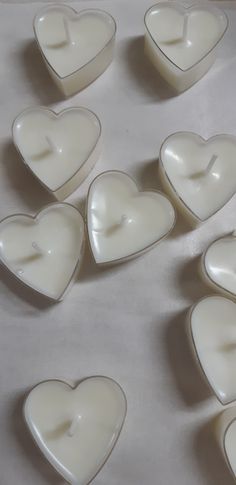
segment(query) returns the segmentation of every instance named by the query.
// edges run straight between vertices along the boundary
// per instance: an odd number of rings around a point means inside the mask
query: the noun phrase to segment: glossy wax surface
[[[37,16],[35,20],[35,31],[42,50],[49,63],[59,76],[63,78],[69,75],[82,67],[94,58],[106,45],[111,39],[115,32],[115,24],[110,15],[105,12],[98,10],[86,10],[78,13],[66,6],[58,5],[50,7]]]
[[[166,56],[181,69],[185,70],[190,68],[205,56],[216,44],[224,32],[226,25],[226,20],[224,14],[217,9],[202,6],[185,9],[173,2],[161,2],[150,10],[146,16],[146,25],[153,39]]]
[[[184,132],[172,135],[163,144],[160,155],[165,173],[171,184],[173,189],[191,212],[200,220],[205,220],[216,212],[234,195],[236,188],[236,140],[234,136],[226,135],[221,135],[211,138],[207,142],[197,135],[193,133]],[[214,156],[215,160],[213,165],[207,172],[207,168]]]
[[[160,193],[148,191],[143,192],[139,192],[135,183],[130,177],[123,173],[119,172],[106,172],[95,179],[89,191],[87,214],[88,228],[90,241],[95,258],[98,263],[113,261],[132,256],[132,255],[149,247],[167,234],[173,226],[175,221],[175,215],[173,207],[167,198]]]
[[[72,177],[84,165],[94,149],[100,136],[101,127],[98,118],[90,111],[84,108],[70,108],[57,115],[53,112],[45,108],[31,108],[20,114],[17,118],[13,126],[13,135],[15,143],[27,164],[34,173],[50,190],[54,191],[60,187]]]
[[[64,382],[58,381],[48,381],[40,384],[31,391],[25,403],[24,411],[26,420],[30,430],[37,443],[50,462],[68,482],[74,485],[87,485],[96,474],[107,459],[118,437],[126,415],[126,401],[123,391],[113,380],[105,377],[93,377],[83,381],[74,389]]]
[[[191,315],[191,326],[193,339],[201,365],[211,386],[221,402],[225,404],[236,399],[236,385],[235,376],[236,354],[236,305],[231,300],[218,296],[213,296],[201,300],[194,308]]]
[[[84,225],[82,217],[78,211],[72,206],[65,204],[52,204],[41,211],[35,220],[27,215],[14,215],[4,220],[0,223],[0,255],[2,260],[9,269],[20,279],[28,285],[40,292],[54,299],[59,298],[68,284],[81,257],[81,253],[84,237]]]

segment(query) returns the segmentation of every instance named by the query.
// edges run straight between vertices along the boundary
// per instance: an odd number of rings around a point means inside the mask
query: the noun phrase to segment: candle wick
[[[42,254],[45,252],[40,247],[37,242],[33,241],[32,244],[33,249],[39,253]]]
[[[63,21],[64,27],[66,38],[68,44],[72,44],[73,43],[72,40],[70,31],[69,26],[68,19],[65,17],[63,17]]]
[[[133,222],[132,218],[129,217],[125,214],[124,213],[121,217],[120,222],[117,222],[111,226],[107,228],[94,229],[94,232],[98,233],[105,234],[108,236],[116,231],[122,226],[128,225],[129,224]]]
[[[123,214],[121,217],[120,225],[126,225],[131,223],[132,221],[131,217],[130,219],[126,214]]]
[[[215,155],[212,155],[211,159],[208,164],[205,170],[205,173],[208,174],[210,173],[218,157],[218,156],[214,154]]]
[[[185,14],[184,17],[183,25],[183,29],[182,38],[183,42],[187,42],[187,38],[188,28],[189,15],[187,14]]]
[[[197,179],[204,177],[212,173],[211,172],[211,171],[218,157],[217,155],[213,154],[205,169],[204,169],[200,171],[196,172],[189,176],[188,174],[187,177],[189,177],[194,180]]]
[[[79,423],[80,417],[79,415],[76,415],[73,419],[69,428],[68,432],[68,436],[73,437],[75,433],[77,427]]]
[[[57,148],[50,136],[46,135],[45,138],[51,152],[57,151]]]

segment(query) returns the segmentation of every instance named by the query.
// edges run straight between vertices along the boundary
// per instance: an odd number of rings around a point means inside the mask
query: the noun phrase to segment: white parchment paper
[[[210,423],[223,408],[210,393],[193,361],[184,332],[186,310],[201,297],[209,293],[198,273],[198,257],[211,241],[236,228],[236,196],[219,214],[203,226],[193,231],[179,216],[176,228],[171,237],[146,255],[129,263],[106,270],[98,270],[87,250],[80,278],[62,304],[51,305],[14,281],[1,268],[0,279],[0,485],[61,485],[62,481],[42,457],[27,432],[22,416],[22,401],[25,393],[39,381],[51,378],[62,378],[76,381],[89,375],[100,374],[111,376],[120,383],[127,395],[128,413],[124,429],[110,458],[95,480],[95,485],[233,485],[233,481],[218,451],[213,438]],[[88,187],[94,176],[106,169],[121,169],[132,175],[143,188],[160,188],[156,172],[158,152],[163,139],[177,130],[192,130],[206,137],[219,133],[236,133],[236,107],[235,98],[236,76],[236,1],[213,2],[224,7],[229,17],[230,25],[219,51],[217,62],[205,78],[181,96],[175,97],[145,58],[143,52],[143,18],[145,10],[152,4],[150,0],[103,0],[72,2],[74,8],[99,7],[111,13],[117,21],[117,44],[114,62],[100,78],[85,90],[72,98],[64,101],[49,76],[33,39],[32,18],[45,2],[17,2],[4,0],[0,7],[0,218],[15,212],[33,213],[51,201],[50,196],[25,169],[11,142],[11,125],[18,112],[31,105],[46,105],[58,110],[75,105],[85,106],[96,112],[102,121],[104,146],[102,157],[86,182],[68,200],[83,209]]]

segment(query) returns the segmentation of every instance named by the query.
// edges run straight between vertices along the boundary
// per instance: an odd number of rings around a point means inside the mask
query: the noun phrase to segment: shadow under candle
[[[8,177],[9,177],[13,191],[19,192],[21,198],[29,208],[29,211],[36,212],[40,210],[44,206],[52,202],[56,202],[52,195],[44,188],[25,165],[20,155],[16,149],[13,143],[9,140],[0,147],[1,153],[2,164]]]
[[[22,63],[27,80],[30,84],[34,93],[39,99],[40,104],[46,105],[55,103],[61,100],[65,99],[63,95],[59,90],[50,75],[41,53],[35,40],[33,40],[24,45],[24,46],[20,53],[22,59]]]
[[[201,370],[194,358],[193,352],[187,334],[187,325],[186,321],[187,317],[187,311],[182,311],[171,319],[167,327],[166,335],[168,358],[170,366],[174,375],[177,387],[184,401],[187,406],[193,406],[205,400],[209,399],[212,395],[211,391],[206,382],[201,372]]]
[[[58,303],[49,299],[45,296],[38,293],[29,287],[28,287],[22,282],[15,277],[5,266],[1,265],[1,274],[0,279],[6,288],[8,288],[10,292],[14,293],[19,299],[23,300],[32,307],[42,311],[46,310],[56,304]]]
[[[215,294],[215,292],[208,287],[201,276],[201,272],[200,265],[201,258],[201,254],[192,259],[187,261],[180,269],[177,277],[180,288],[184,297],[191,300],[193,303],[197,303],[198,300],[211,294]]]
[[[204,471],[207,478],[207,485],[234,485],[235,482],[232,476],[224,458],[222,451],[214,433],[214,424],[217,417],[214,418],[206,424],[206,423],[200,428],[195,437],[193,445],[194,451],[200,464]]]
[[[177,95],[160,75],[146,55],[144,51],[144,36],[140,36],[131,38],[126,40],[123,56],[129,69],[133,75],[134,81],[143,91],[150,96],[152,102],[162,101]]]

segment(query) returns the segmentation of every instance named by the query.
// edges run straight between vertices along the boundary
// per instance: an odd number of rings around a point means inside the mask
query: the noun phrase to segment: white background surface
[[[171,237],[146,255],[129,263],[106,270],[98,270],[87,252],[80,279],[62,303],[53,306],[12,280],[1,270],[0,293],[1,336],[0,341],[0,485],[27,485],[62,484],[61,480],[41,456],[27,432],[22,417],[22,405],[24,394],[39,381],[55,377],[78,380],[89,375],[100,374],[111,376],[121,384],[128,397],[128,416],[119,441],[109,460],[95,480],[95,485],[232,485],[233,481],[220,456],[212,436],[211,421],[223,408],[210,393],[193,361],[184,332],[186,309],[199,298],[209,293],[197,273],[197,258],[211,241],[236,228],[236,197],[218,215],[205,225],[191,232],[189,226],[179,216],[176,228]],[[193,130],[205,137],[222,132],[236,134],[236,110],[235,97],[236,75],[236,1],[213,2],[224,7],[229,16],[230,26],[221,46],[217,62],[205,78],[180,97],[175,97],[143,56],[143,14],[151,4],[151,0],[105,0],[73,2],[74,8],[99,7],[111,13],[117,21],[117,46],[114,62],[100,78],[80,94],[63,101],[48,74],[33,40],[32,19],[41,6],[40,2],[16,2],[4,0],[0,5],[0,197],[0,218],[18,211],[33,213],[49,202],[50,197],[24,168],[11,142],[11,123],[21,110],[33,104],[45,105],[59,110],[69,106],[82,105],[95,111],[102,121],[104,145],[103,155],[90,177],[69,200],[75,204],[83,205],[89,183],[96,174],[107,169],[121,169],[133,175],[144,188],[159,188],[156,172],[158,151],[164,138],[177,130]]]

